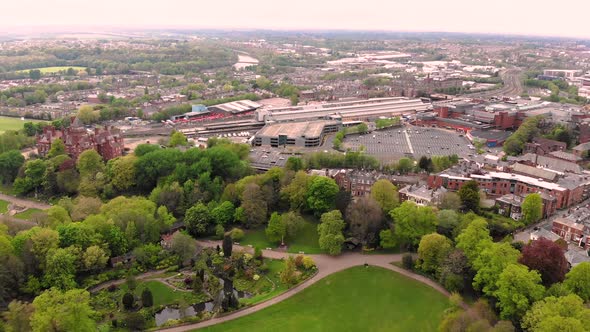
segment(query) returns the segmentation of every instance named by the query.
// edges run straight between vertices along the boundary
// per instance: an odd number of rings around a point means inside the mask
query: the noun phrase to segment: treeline
[[[539,134],[539,126],[542,120],[542,116],[534,116],[525,119],[519,128],[511,135],[507,138],[503,145],[503,149],[507,154],[512,155],[517,155],[521,154],[523,150],[526,143],[531,141],[535,137]]]
[[[70,91],[88,90],[95,88],[95,86],[85,81],[75,81],[64,84],[41,84],[33,86],[22,86],[10,88],[6,90],[0,91],[0,105],[16,107],[22,107],[28,105],[40,103],[44,103],[48,96],[53,96],[61,92]]]
[[[76,66],[93,68],[97,71],[113,74],[126,74],[133,70],[156,72],[167,75],[183,75],[187,73],[196,73],[209,69],[230,66],[238,60],[232,50],[227,49],[215,44],[196,42],[160,41],[144,42],[145,47],[141,49],[133,46],[104,49],[99,47],[93,48],[49,48],[41,50],[21,50],[18,55],[8,51],[0,52],[0,56],[4,55],[3,64],[0,68],[0,78],[10,78],[14,75],[12,72],[26,69],[59,66]]]

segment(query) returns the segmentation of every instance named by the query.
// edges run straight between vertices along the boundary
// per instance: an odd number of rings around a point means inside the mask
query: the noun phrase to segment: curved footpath
[[[444,288],[435,282],[423,276],[408,271],[393,265],[390,263],[401,261],[402,254],[369,255],[365,255],[358,253],[345,253],[338,256],[320,255],[306,255],[313,258],[318,269],[318,273],[311,278],[275,297],[264,302],[255,305],[220,317],[214,318],[197,323],[162,329],[158,331],[167,332],[184,332],[217,324],[248,315],[256,312],[280,302],[298,293],[327,276],[340,271],[356,266],[367,264],[374,266],[378,266],[398,273],[427,285],[433,288],[446,296],[451,295]],[[283,259],[290,255],[297,255],[287,253],[268,250],[263,250],[263,256],[268,258],[277,259]],[[221,245],[220,241],[198,241],[199,245],[206,247],[214,247]],[[233,247],[238,250],[243,249],[247,251],[253,252],[253,248],[238,246]]]

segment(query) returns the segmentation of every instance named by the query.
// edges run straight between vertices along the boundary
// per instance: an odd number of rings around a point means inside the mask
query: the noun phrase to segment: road
[[[476,98],[488,98],[496,96],[500,97],[505,96],[515,97],[520,95],[523,91],[522,82],[522,70],[518,68],[512,68],[504,71],[500,73],[500,77],[503,79],[504,85],[502,88],[494,90],[470,94],[466,94],[465,97]]]
[[[223,316],[214,318],[197,323],[158,330],[164,332],[184,332],[217,324],[231,320],[251,314],[278,303],[289,298],[307,288],[327,276],[351,267],[363,265],[366,263],[372,266],[377,266],[394,271],[408,277],[423,283],[433,288],[446,296],[451,295],[442,286],[423,276],[415,274],[391,264],[393,262],[398,262],[402,259],[402,254],[374,255],[365,255],[358,253],[345,253],[339,256],[319,255],[307,255],[313,258],[318,269],[318,273],[311,278],[281,294],[269,300],[247,308],[233,312]],[[283,259],[290,255],[286,253],[268,250],[263,250],[263,256],[275,259]],[[200,245],[206,247],[215,247],[220,244],[220,241],[199,241]],[[238,246],[234,246],[235,250],[246,250],[252,252],[252,248]]]
[[[9,202],[12,204],[28,208],[34,208],[44,210],[49,208],[52,207],[48,204],[41,202],[18,198],[16,197],[0,193],[0,200],[4,200]]]

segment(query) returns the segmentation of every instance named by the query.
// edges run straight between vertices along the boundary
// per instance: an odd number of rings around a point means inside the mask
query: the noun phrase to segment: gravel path
[[[16,205],[29,208],[34,208],[43,210],[47,209],[51,207],[49,204],[44,203],[25,199],[18,198],[13,196],[0,193],[0,200],[4,200]]]
[[[298,293],[327,276],[351,267],[367,264],[380,267],[391,270],[425,284],[433,288],[446,296],[451,295],[442,286],[423,276],[416,274],[393,265],[390,263],[401,261],[402,254],[370,255],[365,255],[358,253],[346,253],[335,257],[327,255],[310,255],[314,260],[318,268],[318,273],[311,278],[281,294],[269,300],[247,308],[219,317],[197,323],[159,330],[163,332],[184,332],[217,324],[248,315],[256,312],[280,302]],[[268,250],[263,250],[263,256],[275,259],[281,259],[293,254],[286,253]],[[200,245],[206,247],[215,247],[221,243],[218,241],[199,241]],[[252,252],[252,248],[237,246],[233,246],[237,250],[243,249]]]

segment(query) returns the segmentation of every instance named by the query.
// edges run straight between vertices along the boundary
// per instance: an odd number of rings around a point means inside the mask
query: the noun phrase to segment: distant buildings
[[[431,189],[424,185],[409,185],[399,190],[400,202],[410,201],[422,206],[431,205],[437,205],[441,200],[443,195],[449,191],[446,188],[442,187]]]
[[[43,133],[37,136],[37,147],[39,155],[46,156],[50,149],[52,144],[56,139],[60,139],[64,142],[67,154],[75,161],[84,150],[95,149],[105,160],[109,160],[121,156],[124,149],[124,142],[122,134],[119,129],[112,127],[88,129],[80,125],[79,121],[74,120],[71,126],[61,130],[51,126],[47,126],[43,128]]]

